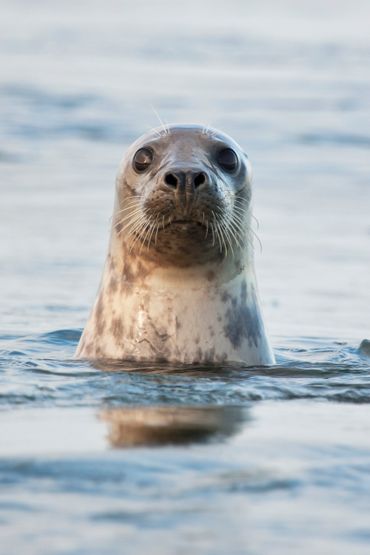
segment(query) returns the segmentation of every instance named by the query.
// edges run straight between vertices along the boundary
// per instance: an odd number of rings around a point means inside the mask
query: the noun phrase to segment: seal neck
[[[210,287],[219,287],[233,281],[239,276],[244,276],[254,281],[254,268],[252,259],[248,260],[244,253],[231,254],[217,261],[183,267],[171,265],[159,265],[150,257],[146,257],[142,254],[132,253],[123,248],[111,248],[118,246],[111,243],[111,245],[106,264],[106,271],[119,282],[123,282],[134,287],[163,288],[164,286],[169,289],[180,287],[190,287],[194,289],[204,289]]]

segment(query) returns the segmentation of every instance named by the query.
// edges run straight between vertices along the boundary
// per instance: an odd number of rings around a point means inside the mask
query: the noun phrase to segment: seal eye
[[[153,160],[153,151],[148,148],[140,148],[135,154],[133,160],[133,167],[137,172],[141,173],[147,170]]]
[[[218,152],[217,157],[217,161],[220,166],[226,171],[231,172],[235,171],[238,165],[238,158],[236,154],[232,149],[228,148],[224,148]]]

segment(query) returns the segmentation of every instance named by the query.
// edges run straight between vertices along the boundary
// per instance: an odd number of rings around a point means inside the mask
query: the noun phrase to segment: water
[[[156,553],[235,554],[368,554],[370,541],[370,417],[370,348],[363,340],[369,337],[370,211],[369,162],[370,137],[369,2],[252,2],[187,2],[186,11],[168,0],[154,3],[126,1],[49,3],[2,0],[0,24],[0,173],[1,320],[0,325],[0,554],[57,555]],[[154,109],[167,121],[198,122],[222,128],[246,148],[255,170],[255,210],[263,249],[256,248],[256,261],[265,317],[277,356],[276,368],[139,367],[135,365],[98,369],[72,357],[97,288],[108,241],[115,172],[124,149],[133,139],[158,123]]]

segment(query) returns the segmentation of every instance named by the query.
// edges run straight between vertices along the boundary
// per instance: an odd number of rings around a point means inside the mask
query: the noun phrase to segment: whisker
[[[240,249],[242,248],[240,242],[240,237],[239,239],[234,230],[235,229],[230,228],[232,227],[230,225],[228,229],[230,235],[233,240],[236,247]]]
[[[135,196],[133,196],[126,198],[123,200],[122,201],[120,210],[123,208],[132,204],[137,204],[141,200],[139,196],[137,195]]]
[[[166,125],[155,108],[154,109],[153,104],[151,107],[159,122],[162,130],[163,130],[164,135],[169,135],[170,133],[169,129],[168,124]]]
[[[144,216],[143,218],[140,219],[130,231],[129,235],[136,235],[147,225],[147,221]]]
[[[233,254],[234,256],[233,242],[236,247],[241,248],[240,245],[240,237],[238,237],[238,234],[236,234],[233,228],[230,224],[231,223],[228,219],[224,224],[226,228],[228,237],[229,237],[229,243]]]
[[[241,226],[245,226],[246,224],[246,222],[242,219],[240,215],[236,213],[235,212],[232,216],[232,220],[233,219],[238,222]]]
[[[243,215],[247,214],[248,211],[247,210],[244,206],[238,205],[235,201],[232,209],[239,214]]]
[[[126,206],[116,212],[117,214],[121,214],[125,212],[130,211],[136,208],[140,208],[140,206],[137,202],[133,202]]]
[[[134,228],[137,222],[141,220],[146,218],[146,214],[141,211],[137,212],[132,218],[126,218],[120,223],[125,223],[123,229],[125,229],[131,226]]]
[[[212,235],[212,247],[216,246],[215,245],[215,236],[214,227],[212,222],[209,222],[210,227]]]
[[[224,238],[224,236],[218,222],[216,222],[216,232],[218,233],[219,241],[220,245],[222,245],[220,249],[222,253],[223,252],[224,252],[224,256],[227,256],[227,247]]]
[[[205,240],[207,239],[209,231],[209,221],[207,217],[206,223],[206,227]]]
[[[140,254],[146,242],[147,237],[151,230],[151,225],[150,221],[148,221],[145,227],[145,233],[143,233],[141,241],[141,245],[140,247],[139,254]]]
[[[221,229],[222,229],[226,242],[230,249],[233,255],[234,255],[234,252],[230,235],[229,231],[224,220],[221,220],[219,223]]]
[[[149,236],[147,248],[149,250],[151,242],[153,235],[154,232],[156,228],[156,224],[158,217],[157,215],[156,221],[152,223],[152,227],[151,232]]]
[[[219,229],[214,211],[212,209],[212,212],[214,224],[215,233],[216,233],[219,244],[219,247],[221,253],[222,251],[222,244]]]
[[[116,221],[115,220],[115,225],[122,224],[128,221],[134,221],[137,216],[142,214],[143,213],[141,208],[136,210],[131,214],[123,216],[122,218]]]
[[[238,246],[241,250],[242,247],[242,233],[240,232],[245,231],[239,226],[237,226],[236,222],[235,222],[231,220],[229,223],[229,228],[232,233],[233,233]]]
[[[262,255],[263,249],[262,243],[258,235],[254,231],[251,227],[250,230],[253,235],[257,240],[259,244],[260,248],[260,251]]]
[[[122,214],[124,214],[127,212],[131,213],[134,210],[141,209],[141,206],[138,206],[137,203],[135,203],[130,206],[126,206],[120,210],[117,211],[116,215],[119,216]]]
[[[258,219],[252,214],[252,217],[256,223],[257,227],[257,230],[261,229],[260,228],[260,224]]]
[[[144,230],[146,226],[146,223],[144,219],[141,223],[141,224],[136,233],[134,234],[133,235],[129,249],[129,253],[132,252],[133,249],[138,240],[142,239],[141,238],[142,229],[143,230]]]
[[[137,211],[141,211],[143,210],[141,206],[137,206],[137,205],[129,208],[123,209],[115,214],[118,216],[126,217],[126,212],[129,212],[128,215],[129,216],[137,212]]]
[[[160,225],[159,220],[160,216],[158,216],[157,220],[157,224],[155,236],[155,246],[157,243],[159,228]]]
[[[148,221],[144,221],[142,225],[136,233],[136,238],[134,242],[134,244],[139,241],[141,243],[139,253],[140,254],[142,250],[144,244],[144,240],[147,233],[148,229],[150,229],[150,224]]]
[[[246,232],[245,238],[253,252],[254,252],[255,248],[254,244],[253,239],[250,234],[250,232],[248,232],[247,234]]]
[[[125,230],[131,227],[136,225],[136,224],[141,218],[146,217],[140,211],[132,217],[130,218],[124,218],[119,221],[115,223],[115,227],[119,225],[122,226],[120,231],[118,232],[118,236],[119,235]]]
[[[233,241],[232,240],[233,236],[230,231],[230,229],[228,225],[228,220],[226,220],[222,212],[219,222],[219,223],[222,228],[224,232],[224,235],[229,246],[233,254],[234,254],[233,245],[232,246]]]

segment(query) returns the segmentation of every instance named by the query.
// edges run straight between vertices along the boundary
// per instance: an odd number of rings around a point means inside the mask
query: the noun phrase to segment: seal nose
[[[182,190],[189,189],[194,190],[198,188],[202,185],[208,183],[208,178],[205,172],[181,171],[173,171],[165,174],[164,179],[165,184],[170,187],[177,190],[184,189]]]

